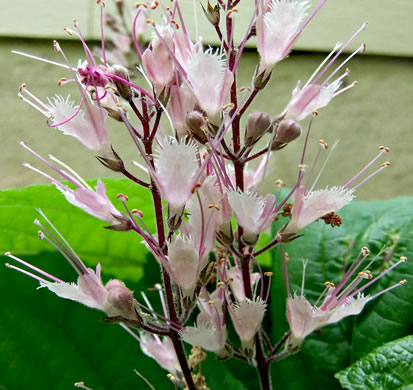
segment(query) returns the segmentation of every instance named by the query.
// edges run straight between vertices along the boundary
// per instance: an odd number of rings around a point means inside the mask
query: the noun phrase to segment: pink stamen
[[[364,30],[367,24],[368,23],[364,23],[350,38],[338,51],[336,54],[318,75],[312,83],[314,85],[316,84],[327,71],[335,61],[347,47],[355,38],[360,32]]]
[[[62,280],[48,273],[17,257],[13,255],[9,252],[8,251],[5,255],[10,258],[23,265],[50,279],[56,282],[61,283],[65,283]],[[45,280],[40,278],[42,281],[47,281]]]
[[[279,242],[279,246],[280,248],[281,258],[283,271],[285,283],[287,297],[291,296],[290,295],[289,281],[288,266],[282,244],[282,240],[280,238]]]
[[[384,147],[385,148],[379,148],[381,149],[377,156],[375,157],[363,168],[351,179],[346,183],[343,186],[343,188],[346,188],[351,184],[358,178],[373,164],[385,153],[389,151],[389,149]]]
[[[80,258],[74,250],[63,236],[52,223],[43,212],[40,208],[37,208],[36,210],[52,228],[60,238],[64,244],[60,244],[64,247],[65,244],[68,249],[69,249],[71,255],[72,253],[73,255],[75,260],[79,267],[83,272],[87,273],[87,271],[86,266],[85,266]],[[55,241],[59,242],[58,240]]]
[[[19,272],[29,276],[32,278],[41,282],[45,282],[47,283],[48,281],[30,272],[17,267],[12,265],[8,263],[5,263],[6,267],[13,269]]]
[[[143,55],[136,37],[136,28],[137,20],[141,12],[141,10],[140,8],[134,18],[132,27],[133,35],[133,40],[135,48],[136,49],[141,60],[142,60]]]
[[[39,154],[30,148],[25,142],[21,141],[20,140],[19,145],[23,147],[34,155],[38,158],[44,163],[56,172],[74,185],[78,188],[84,188],[84,186],[80,183],[73,177],[61,170],[56,167],[44,158]],[[55,179],[51,177],[39,170],[33,167],[28,164],[24,165],[34,170],[39,173],[48,178],[54,183],[68,190],[72,190]]]
[[[355,296],[360,292],[361,292],[382,277],[399,265],[406,262],[407,259],[405,257],[401,257],[399,261],[377,276],[368,282],[350,295],[350,297],[354,297]],[[341,301],[343,300],[341,300],[337,303],[339,304],[343,303]]]
[[[363,184],[369,180],[374,176],[384,169],[388,167],[391,164],[388,162],[384,163],[383,163],[380,168],[379,168],[368,176],[355,186],[352,188],[355,190]]]
[[[101,48],[104,65],[106,68],[107,66],[106,54],[105,50],[104,33],[103,25],[104,27],[104,15],[103,10],[104,6],[105,5],[101,4],[100,13],[100,24],[101,42]]]
[[[123,323],[119,323],[120,326],[136,340],[141,343],[142,342],[140,338],[128,327],[124,324]]]

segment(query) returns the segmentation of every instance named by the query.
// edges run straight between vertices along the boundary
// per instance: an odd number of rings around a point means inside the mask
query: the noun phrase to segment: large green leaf
[[[386,255],[380,255],[371,268],[372,273],[377,273],[387,265],[384,258],[393,257],[393,261],[403,255],[412,258],[413,252],[413,198],[398,198],[393,200],[372,202],[355,201],[340,212],[343,222],[343,226],[334,229],[320,221],[315,223],[303,231],[304,236],[289,244],[284,244],[284,250],[288,252],[290,258],[289,267],[290,289],[300,291],[302,276],[302,258],[308,259],[305,286],[305,295],[311,302],[315,301],[324,288],[323,283],[327,281],[338,282],[343,274],[344,269],[355,256],[362,246],[368,246],[373,254],[378,253],[383,246],[387,246]],[[273,382],[281,387],[296,390],[326,387],[330,389],[340,389],[339,383],[332,377],[334,373],[343,369],[376,347],[384,343],[410,334],[413,327],[413,303],[411,298],[413,294],[413,264],[407,262],[383,278],[366,292],[373,294],[405,278],[410,282],[380,297],[367,305],[359,316],[349,318],[335,325],[329,326],[307,338],[302,351],[273,366],[272,371]],[[274,270],[275,274],[271,298],[272,335],[274,340],[279,339],[288,328],[285,313],[285,300],[286,296],[279,251],[274,250]],[[273,227],[274,233],[282,225],[282,221]]]
[[[386,344],[376,349],[359,360],[346,369],[336,374],[337,378],[343,387],[350,390],[393,390],[402,389],[407,390],[408,387],[413,386],[413,336],[409,336]]]
[[[40,208],[58,229],[87,264],[94,265],[100,262],[104,271],[115,274],[119,277],[137,281],[141,276],[141,263],[145,258],[147,251],[140,237],[133,232],[116,233],[102,228],[108,224],[89,215],[68,203],[64,197],[53,185],[40,185],[23,188],[0,191],[0,252],[10,251],[17,255],[34,254],[54,249],[46,243],[37,239],[37,227],[32,223],[35,218],[41,219],[34,208]],[[115,198],[118,193],[129,195],[128,208],[136,208],[143,211],[145,222],[150,230],[154,233],[154,227],[151,195],[150,192],[125,179],[116,180],[107,178],[105,181],[109,198],[120,211],[124,211],[120,202]]]

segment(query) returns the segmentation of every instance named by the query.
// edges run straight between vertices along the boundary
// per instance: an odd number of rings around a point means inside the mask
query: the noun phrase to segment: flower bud
[[[244,142],[246,147],[252,146],[270,129],[271,125],[271,118],[269,114],[265,112],[255,112],[248,115],[247,123]]]
[[[263,71],[259,72],[259,66],[257,66],[253,82],[254,89],[260,90],[264,89],[270,79],[272,72],[267,73],[269,72]]]
[[[131,320],[135,320],[140,319],[136,311],[134,299],[132,293],[121,281],[115,280],[111,280],[106,286],[108,293],[107,301],[124,317]]]
[[[112,79],[115,85],[120,96],[126,100],[131,100],[133,96],[132,90],[130,86],[116,79]],[[124,67],[120,65],[113,65],[111,68],[111,73],[124,79],[128,81],[130,80],[128,70]]]
[[[113,155],[116,158],[113,158],[115,159],[98,156],[96,157],[98,160],[100,162],[107,168],[111,170],[116,172],[120,172],[124,171],[124,165],[123,161],[113,148],[114,147],[111,147]]]
[[[276,135],[273,141],[271,149],[274,150],[278,150],[284,147],[289,143],[298,138],[301,134],[301,127],[298,123],[293,120],[284,120],[279,124]]]
[[[211,5],[209,1],[208,0],[207,8],[206,10],[202,4],[201,5],[204,13],[206,17],[211,24],[215,26],[218,26],[220,21],[220,10],[218,2],[215,6]]]
[[[188,113],[185,120],[187,125],[191,131],[192,134],[195,139],[202,144],[208,143],[207,142],[207,138],[205,134],[204,130],[206,127],[206,122],[203,115],[198,111],[193,111]]]

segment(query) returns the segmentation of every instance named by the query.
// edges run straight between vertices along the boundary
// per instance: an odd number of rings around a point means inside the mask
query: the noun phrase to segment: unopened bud
[[[259,66],[257,66],[256,71],[254,77],[253,83],[254,89],[259,90],[260,90],[264,89],[270,79],[272,73],[270,71],[269,73],[266,71],[262,71],[259,73],[258,74],[259,68]]]
[[[284,147],[289,143],[298,138],[301,134],[301,127],[298,123],[293,120],[284,120],[278,125],[277,133],[273,141],[271,150],[278,150]]]
[[[113,148],[114,147],[111,147],[114,158],[115,159],[105,157],[97,156],[98,161],[102,163],[105,167],[111,170],[116,172],[120,172],[124,171],[124,165],[123,161]]]
[[[208,143],[207,142],[207,138],[204,131],[206,128],[206,122],[204,116],[198,111],[193,111],[188,113],[185,120],[188,127],[190,129],[193,136],[196,140],[202,144]]]
[[[135,309],[135,305],[134,300],[132,293],[121,281],[117,280],[111,280],[106,287],[108,290],[108,295],[107,299],[110,304],[124,317],[131,320],[136,320],[139,318],[137,313]]]
[[[113,81],[115,85],[120,96],[126,100],[131,100],[133,96],[132,90],[130,86],[125,83],[114,78]],[[127,81],[129,81],[130,80],[128,70],[124,67],[120,65],[113,65],[111,68],[111,73]]]
[[[249,114],[246,127],[244,143],[246,147],[252,146],[267,132],[268,132],[271,126],[271,118],[269,114],[265,112],[256,112]]]
[[[214,6],[211,5],[209,1],[208,0],[207,9],[201,4],[204,13],[210,23],[215,26],[218,26],[220,21],[220,8],[218,3]]]

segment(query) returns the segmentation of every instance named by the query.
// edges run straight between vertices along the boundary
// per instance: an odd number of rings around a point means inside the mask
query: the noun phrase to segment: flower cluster
[[[359,288],[359,281],[372,278],[366,267],[350,280],[367,256],[367,248],[363,250],[337,286],[327,282],[324,298],[311,305],[303,295],[290,294],[284,245],[299,245],[299,238],[306,226],[320,220],[334,227],[343,223],[336,212],[354,200],[356,188],[390,164],[384,163],[363,179],[362,175],[389,149],[380,146],[379,154],[346,183],[320,189],[314,189],[333,149],[323,140],[314,163],[308,167],[306,151],[312,144],[310,132],[316,112],[356,83],[341,87],[349,72],[344,67],[353,56],[365,49],[363,45],[340,63],[340,55],[366,26],[362,25],[344,44],[338,44],[303,86],[299,80],[282,112],[251,111],[255,98],[270,80],[273,68],[289,54],[296,40],[327,0],[323,0],[312,10],[306,0],[257,0],[243,39],[238,44],[234,39],[234,24],[239,12],[238,1],[218,1],[215,7],[209,3],[202,9],[221,43],[219,48],[205,47],[202,38],[190,36],[177,0],[166,6],[163,2],[139,3],[131,17],[132,25],[128,31],[123,28],[127,21],[124,1],[117,1],[122,21],[110,16],[105,19],[112,32],[112,51],[106,50],[102,32],[102,45],[95,55],[84,40],[77,22],[67,33],[77,36],[83,45],[85,56],[75,67],[68,61],[60,45],[56,41],[53,48],[62,55],[62,65],[72,76],[60,80],[60,84],[75,83],[79,90],[79,102],[57,95],[43,102],[23,84],[19,96],[47,118],[47,125],[75,138],[85,147],[94,152],[105,167],[124,176],[152,193],[156,222],[156,233],[149,230],[140,211],[128,209],[126,195],[118,194],[123,213],[107,197],[104,183],[99,179],[95,190],[66,164],[51,156],[56,166],[23,143],[23,147],[69,183],[64,184],[36,167],[25,165],[49,179],[72,205],[109,224],[107,228],[139,235],[162,269],[163,286],[157,286],[164,311],[156,314],[145,295],[145,304],[140,303],[120,280],[112,280],[103,285],[98,264],[96,271],[87,267],[41,211],[41,215],[51,227],[51,231],[36,219],[41,238],[46,238],[70,263],[78,274],[77,284],[67,283],[9,253],[9,257],[31,271],[8,264],[12,268],[28,274],[57,295],[103,311],[107,321],[118,323],[139,342],[144,353],[153,358],[168,372],[176,385],[194,390],[196,386],[181,341],[214,353],[220,359],[237,357],[257,366],[263,389],[269,388],[268,366],[276,358],[282,343],[275,349],[261,330],[267,308],[272,273],[261,270],[259,255],[276,246],[281,249],[287,295],[286,309],[290,332],[283,357],[298,350],[306,337],[316,329],[360,312],[365,304],[373,298],[362,293],[376,278]],[[258,185],[267,175],[272,154],[281,153],[305,131],[303,154],[297,158],[298,177],[288,193],[281,190],[283,185],[279,180],[271,192],[263,193]],[[122,121],[141,157],[137,164],[144,172],[144,180],[128,169],[117,146],[111,146],[108,131],[110,119]],[[258,62],[248,94],[239,92],[237,84],[238,65],[247,41],[254,36],[257,40]],[[285,224],[264,248],[259,248],[260,239],[274,221],[282,218]],[[150,42],[142,49],[143,29],[152,31]],[[227,330],[230,320],[239,340],[230,340]],[[139,59],[138,72],[130,67],[130,57]],[[324,162],[314,180],[313,176],[324,153]],[[152,19],[158,11],[162,23]],[[105,4],[99,0],[102,16]],[[311,116],[309,126],[302,121]]]

